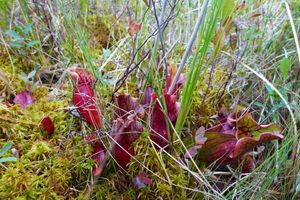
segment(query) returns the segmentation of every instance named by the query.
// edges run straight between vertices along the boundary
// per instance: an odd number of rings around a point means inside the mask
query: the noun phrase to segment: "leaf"
[[[243,115],[239,117],[239,113],[233,113],[228,116],[228,122],[231,126],[235,128],[236,132],[236,139],[240,139],[244,137],[252,137],[258,139],[262,133],[268,133],[276,135],[280,134],[282,130],[277,124],[274,124],[260,125],[255,121],[250,113],[243,114]]]
[[[106,151],[102,144],[100,145],[94,146],[93,148],[93,152],[92,157],[93,159],[96,163],[93,169],[93,176],[98,176],[102,173],[104,165],[105,159],[105,155]]]
[[[99,129],[101,126],[102,111],[101,110],[101,103],[98,97],[96,96],[93,88],[94,78],[90,72],[86,69],[75,67],[73,67],[69,69],[69,74],[74,83],[73,99],[73,103],[75,107],[76,106],[78,111],[83,118],[91,125],[96,129]]]
[[[13,100],[13,101],[15,104],[19,104],[21,107],[23,109],[30,105],[34,103],[33,95],[28,91],[25,91],[18,93],[16,96]]]
[[[168,134],[167,125],[165,117],[165,114],[160,105],[158,101],[159,100],[156,100],[154,106],[152,114],[151,125],[152,131],[150,136],[152,140],[162,148],[168,145],[169,141]],[[167,112],[166,114],[169,119],[173,125],[175,125],[180,105],[177,102],[177,96],[172,94],[167,94],[165,90],[164,94],[164,98],[166,105]]]
[[[217,161],[220,163],[226,163],[230,161],[229,155],[234,149],[235,143],[236,145],[236,140],[234,136],[226,134],[224,134],[216,132],[206,132],[204,136],[208,139],[206,141],[202,147],[198,152],[198,155],[201,160],[210,163]]]
[[[197,155],[198,154],[198,150],[202,148],[202,145],[197,145],[193,146],[190,148],[188,150],[184,155],[185,158],[189,159]]]
[[[223,22],[227,20],[227,18],[231,16],[235,9],[236,8],[234,0],[226,0],[226,4],[225,2],[224,5],[222,14],[222,18]]]
[[[34,45],[39,44],[39,41],[35,40],[36,41],[31,41],[27,43],[25,43],[26,45],[30,47],[34,47]]]
[[[282,59],[280,63],[280,69],[282,73],[284,81],[285,80],[286,80],[288,76],[288,74],[291,64],[289,58],[286,57]]]
[[[127,166],[131,159],[134,153],[133,149],[132,144],[139,136],[143,131],[144,127],[142,123],[138,120],[144,117],[145,112],[142,106],[138,104],[137,100],[136,98],[132,98],[127,94],[121,94],[115,99],[117,108],[116,111],[116,115],[117,119],[114,121],[112,135],[114,135],[114,139],[117,140],[113,150],[113,154],[116,161],[123,169],[127,170],[129,166]]]
[[[7,30],[5,33],[9,36],[13,38],[18,40],[22,40],[22,38],[19,34],[12,30]]]
[[[268,132],[264,133],[259,134],[259,138],[247,137],[242,138],[238,140],[235,146],[234,150],[230,155],[231,158],[235,158],[242,155],[252,149],[256,146],[264,142],[266,142],[279,139],[283,139],[284,136],[280,134],[276,134]]]
[[[132,179],[133,185],[138,188],[140,189],[146,187],[144,186],[148,185],[152,184],[152,180],[148,178],[144,172],[140,172],[137,176]]]
[[[45,115],[42,119],[40,123],[41,123],[45,131],[49,134],[53,134],[55,129],[54,124],[50,117],[47,115]]]
[[[276,94],[272,88],[267,84],[264,84],[266,88],[268,93],[270,94],[268,95],[275,96]]]
[[[26,24],[23,31],[26,36],[30,31],[31,29],[31,24],[29,23],[30,24]]]
[[[11,46],[19,48],[24,46],[19,42],[15,41],[11,41],[9,44],[11,45],[9,46]]]
[[[36,72],[36,70],[34,70],[30,72],[27,76],[27,80],[33,78],[35,76]]]
[[[261,102],[257,101],[253,104],[264,109],[268,108],[267,107],[266,105]]]
[[[1,158],[0,161],[0,163],[7,162],[13,162],[17,161],[17,158],[13,157],[4,157],[6,158]]]
[[[128,32],[131,37],[132,37],[139,32],[140,32],[142,25],[142,23],[140,22],[136,22],[135,20],[131,20],[129,23],[129,25]]]
[[[8,141],[2,148],[0,151],[0,157],[4,155],[6,152],[10,150],[13,144],[13,142],[12,141]]]

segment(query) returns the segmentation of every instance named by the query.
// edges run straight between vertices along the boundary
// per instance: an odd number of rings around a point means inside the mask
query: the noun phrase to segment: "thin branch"
[[[208,5],[209,0],[205,0],[205,1],[202,6],[200,14],[198,18],[197,23],[195,27],[190,40],[188,44],[185,52],[178,69],[173,80],[171,85],[168,91],[168,94],[170,94],[174,89],[182,71],[192,47],[194,42],[195,42],[197,35],[199,29],[203,21],[204,15]]]

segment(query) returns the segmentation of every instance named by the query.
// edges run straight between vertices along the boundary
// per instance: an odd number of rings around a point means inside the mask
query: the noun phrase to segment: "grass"
[[[298,35],[300,30],[299,14],[300,2],[294,1],[265,0],[261,1],[248,0],[243,8],[239,1],[208,0],[200,1],[115,1],[111,2],[85,1],[76,2],[63,0],[39,2],[35,1],[11,0],[0,3],[1,34],[0,65],[0,88],[2,95],[0,102],[9,102],[26,84],[18,79],[21,72],[28,74],[39,65],[41,66],[31,81],[39,87],[46,87],[48,91],[55,99],[63,104],[68,127],[56,134],[59,139],[37,137],[50,146],[56,144],[73,152],[70,156],[80,163],[74,163],[72,168],[60,166],[65,171],[59,180],[68,181],[71,186],[67,191],[54,190],[58,199],[64,196],[75,198],[102,199],[128,198],[201,199],[299,199],[299,173],[300,169],[299,154],[299,121],[300,117],[299,74],[300,52]],[[143,123],[145,136],[137,140],[136,145],[143,144],[132,158],[129,171],[120,169],[110,152],[103,172],[100,177],[92,177],[91,156],[86,149],[78,153],[86,142],[77,138],[95,131],[81,118],[71,114],[72,100],[72,89],[71,82],[66,76],[68,68],[77,64],[90,70],[97,81],[93,87],[96,94],[101,100],[101,107],[104,117],[102,129],[96,131],[98,140],[106,141],[107,149],[112,150],[115,144],[120,146],[112,135],[117,108],[115,102],[119,94],[127,93],[141,101],[144,90],[151,85],[164,112],[168,135],[169,148],[158,148],[151,139],[151,114],[149,119],[138,119]],[[218,103],[227,98],[231,103],[225,112],[232,112],[241,107],[254,115],[256,120],[261,124],[276,122],[283,128],[284,140],[261,144],[265,149],[255,148],[251,154],[255,159],[257,167],[252,173],[242,173],[228,165],[223,168],[218,168],[214,165],[205,165],[196,157],[189,160],[183,159],[183,154],[187,152],[193,142],[194,130],[198,129],[191,120],[191,114],[199,112],[200,117],[216,123],[215,116],[225,111]],[[168,116],[168,103],[164,97],[164,88],[170,94],[182,72],[186,76],[185,84],[177,95],[180,107],[176,124],[172,124]],[[131,180],[141,170],[152,180],[154,184],[138,190],[133,187]],[[24,151],[32,145],[25,139],[9,138],[4,129],[0,129],[0,148],[7,139],[21,143]],[[133,37],[128,34],[128,24],[130,20],[142,23],[142,28]],[[0,175],[0,179],[8,176],[7,169],[18,169],[25,161],[20,159],[16,165],[3,163],[4,167]],[[32,27],[28,35],[23,35],[19,28],[31,23]],[[92,37],[105,37],[105,44],[94,44]],[[67,156],[63,153],[58,153],[46,158],[43,162],[49,162],[57,156]],[[21,36],[22,40],[17,39],[6,33],[9,29]],[[167,83],[171,68],[175,69],[172,84]],[[19,116],[28,115],[27,111],[14,110]],[[23,46],[15,47],[12,42],[25,42]],[[72,180],[77,177],[87,180],[81,183]],[[198,102],[201,111],[196,109],[194,102]],[[26,45],[32,41],[39,41],[32,46]],[[216,82],[218,76],[222,77],[225,81]],[[0,195],[8,195],[8,191],[0,191]],[[58,170],[57,165],[53,164],[53,171]],[[235,25],[228,32],[231,22]],[[1,107],[0,112],[9,115]],[[34,189],[34,195],[42,195]],[[14,130],[15,126],[4,124]],[[69,107],[62,103],[69,101]],[[30,185],[32,180],[24,179]],[[207,110],[214,113],[205,115]],[[7,84],[12,92],[7,92]],[[150,113],[154,106],[149,106]]]

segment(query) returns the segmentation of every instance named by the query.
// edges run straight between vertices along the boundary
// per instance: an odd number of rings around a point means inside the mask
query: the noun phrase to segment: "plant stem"
[[[180,64],[178,69],[175,75],[171,85],[168,91],[168,94],[170,94],[174,89],[182,71],[187,59],[193,44],[195,42],[198,32],[199,29],[203,21],[204,15],[208,5],[209,0],[205,0],[205,1],[202,6],[200,14],[198,18],[197,23],[194,29],[192,34],[191,39],[190,39],[186,49],[183,57]]]

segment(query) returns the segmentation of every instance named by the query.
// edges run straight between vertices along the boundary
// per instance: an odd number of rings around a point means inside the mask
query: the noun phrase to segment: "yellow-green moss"
[[[231,103],[231,99],[228,95],[226,91],[224,91],[224,86],[228,78],[228,73],[223,69],[216,69],[213,74],[210,85],[203,104],[202,103],[204,97],[208,86],[209,80],[209,73],[202,82],[198,82],[198,90],[194,91],[193,95],[193,99],[190,111],[188,117],[188,121],[191,122],[191,129],[196,130],[202,126],[206,127],[212,126],[215,122],[215,116],[219,113],[221,108],[229,109]]]
[[[97,49],[102,51],[102,48],[108,48],[121,38],[125,31],[124,25],[117,18],[113,16],[105,16],[89,15],[87,20],[88,20],[87,30],[89,31],[89,36],[90,48],[93,49]]]
[[[145,172],[149,178],[153,181],[153,183],[139,190],[137,196],[138,194],[139,199],[154,199],[158,198],[167,199],[187,199],[187,191],[180,187],[188,187],[189,182],[188,177],[185,171],[169,156],[166,153],[157,151],[157,149],[153,148],[150,143],[149,139],[146,137],[141,137],[134,143],[135,159],[131,161],[129,169],[129,173],[134,177],[141,172]],[[174,185],[171,185],[165,180],[169,180]],[[146,167],[153,172],[149,172],[145,167]],[[158,158],[158,154],[161,154],[161,158]],[[163,164],[160,163],[163,162]]]
[[[66,134],[73,130],[67,126],[65,109],[68,105],[67,100],[48,100],[48,88],[43,87],[39,87],[33,91],[34,103],[21,111],[19,105],[15,105],[11,108],[7,108],[3,106],[0,107],[0,116],[2,117],[0,121],[0,135],[1,141],[13,140],[14,144],[13,147],[18,149],[20,156],[16,162],[5,163],[8,169],[2,169],[0,175],[0,199],[10,199],[14,198],[23,199],[55,199],[76,198],[87,186],[91,177],[91,172],[94,162],[89,158],[91,151],[91,147],[85,143],[83,137],[74,135],[68,138]],[[44,115],[48,115],[53,121],[55,126],[55,132],[51,135],[47,134],[40,125],[40,121]]]

